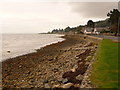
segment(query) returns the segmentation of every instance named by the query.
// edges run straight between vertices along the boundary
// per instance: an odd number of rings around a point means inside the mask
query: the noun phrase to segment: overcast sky
[[[118,8],[118,3],[116,2],[76,2],[40,2],[36,0],[25,0],[21,2],[14,2],[14,0],[8,0],[10,1],[4,0],[0,0],[0,24],[1,28],[0,29],[2,33],[39,33],[51,31],[55,28],[64,28],[68,26],[73,27],[86,24],[89,19],[90,21],[90,19],[94,21],[103,20],[106,18],[107,18],[106,15],[109,11],[115,8]]]

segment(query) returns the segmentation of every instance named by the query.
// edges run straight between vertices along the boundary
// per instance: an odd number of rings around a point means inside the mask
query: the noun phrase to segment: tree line
[[[110,11],[106,14],[108,17],[107,19],[101,21],[93,22],[92,20],[88,20],[87,25],[80,25],[76,27],[71,27],[73,28],[69,27],[69,26],[64,29],[56,29],[52,30],[51,34],[52,33],[66,33],[70,32],[79,33],[77,34],[82,33],[82,28],[85,27],[89,27],[93,28],[98,27],[109,27],[110,31],[116,34],[119,33],[120,33],[120,13],[118,9],[114,9]]]
[[[112,11],[108,12],[107,16],[110,17],[108,19],[108,23],[109,21],[111,31],[115,32],[116,34],[119,33],[120,33],[120,13],[118,9],[113,9]]]
[[[69,27],[69,26],[64,29],[59,29],[61,28],[57,29],[52,30],[51,34],[52,33],[66,33],[71,32],[79,34],[83,32],[81,31],[84,26],[80,25],[80,26],[70,28],[72,27]]]

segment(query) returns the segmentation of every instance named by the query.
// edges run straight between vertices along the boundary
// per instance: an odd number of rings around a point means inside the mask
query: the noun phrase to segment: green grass
[[[116,43],[111,40],[107,39],[103,39],[105,40],[102,40],[101,45],[100,45],[98,53],[96,59],[95,63],[94,63],[91,77],[91,81],[93,85],[95,85],[100,88],[118,88],[118,47],[120,47],[120,43]]]

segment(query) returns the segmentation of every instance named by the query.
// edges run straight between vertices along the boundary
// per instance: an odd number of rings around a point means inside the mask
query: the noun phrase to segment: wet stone
[[[42,75],[42,72],[38,72],[39,75]]]
[[[52,70],[54,73],[59,71],[59,69],[55,68]]]
[[[30,74],[30,71],[27,71],[26,74]]]
[[[78,75],[76,78],[76,79],[81,80],[83,80],[83,75]]]
[[[30,81],[28,81],[28,84],[30,85],[34,84]]]
[[[72,83],[68,83],[66,84],[65,84],[61,87],[64,88],[69,88],[74,85]]]
[[[68,82],[68,79],[66,78],[62,80],[63,85],[64,84]]]
[[[21,66],[20,64],[19,68],[23,67]]]
[[[47,83],[48,83],[48,80],[45,80],[42,82]]]
[[[57,82],[62,82],[63,80],[63,78],[61,78],[57,80],[59,81]]]
[[[58,85],[54,85],[53,88],[59,88],[60,86],[60,84],[56,84]]]
[[[53,61],[55,59],[49,59],[49,61]]]
[[[50,88],[49,84],[45,84],[44,87],[45,88]]]
[[[7,52],[8,53],[10,53],[9,49]]]

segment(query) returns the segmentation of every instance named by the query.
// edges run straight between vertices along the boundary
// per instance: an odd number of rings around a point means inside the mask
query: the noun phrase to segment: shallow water
[[[35,49],[38,49],[45,46],[50,44],[59,42],[64,40],[65,39],[59,37],[64,35],[52,34],[3,34],[2,37],[2,49],[0,49],[0,55],[2,55],[2,59],[0,60],[3,60],[14,57],[29,53],[34,52],[35,52]]]

